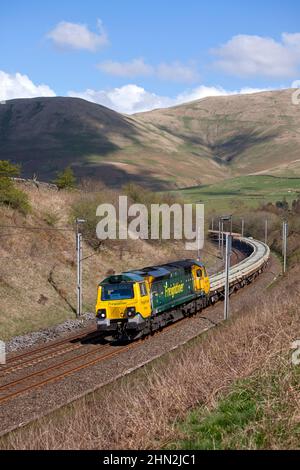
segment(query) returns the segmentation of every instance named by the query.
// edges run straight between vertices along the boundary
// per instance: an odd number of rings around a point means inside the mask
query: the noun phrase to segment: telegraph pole
[[[214,228],[214,218],[212,218],[211,223],[211,229],[213,232]]]
[[[226,246],[225,267],[225,279],[224,300],[224,320],[227,320],[229,317],[229,281],[230,263],[230,259],[232,243],[232,236],[227,233],[226,234]]]
[[[283,265],[283,274],[285,274],[287,269],[287,245],[288,227],[288,223],[289,222],[285,221],[283,223],[282,244]]]
[[[267,244],[268,238],[268,219],[265,219],[265,244]]]
[[[221,220],[219,217],[218,232],[218,242],[219,254],[221,250]]]
[[[77,302],[76,317],[79,319],[82,313],[82,233],[79,232],[79,225],[87,221],[84,219],[78,219],[77,217],[76,222],[76,256],[77,278]]]
[[[241,236],[244,237],[244,218],[242,218],[242,225],[241,232]]]

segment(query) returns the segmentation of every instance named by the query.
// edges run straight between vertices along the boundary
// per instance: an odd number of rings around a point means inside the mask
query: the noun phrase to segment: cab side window
[[[197,278],[201,278],[202,276],[201,269],[198,269],[196,272]]]
[[[143,282],[139,284],[140,288],[140,294],[141,296],[145,296],[147,295],[147,291],[146,286],[144,282]]]

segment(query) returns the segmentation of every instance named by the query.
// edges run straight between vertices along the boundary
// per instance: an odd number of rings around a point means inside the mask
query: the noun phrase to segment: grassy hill
[[[176,191],[175,194],[179,194],[185,200],[189,202],[201,202],[205,204],[206,210],[218,209],[218,211],[225,211],[232,210],[236,208],[257,208],[263,203],[281,201],[285,199],[290,203],[300,195],[300,178],[294,177],[282,177],[267,175],[247,175],[228,179],[221,184],[217,183],[209,185],[201,185]]]
[[[253,173],[273,173],[292,176],[299,173],[299,146],[300,142],[299,121],[300,115],[298,107],[292,104],[291,98],[292,90],[284,90],[258,93],[249,95],[241,95],[206,98],[169,109],[157,110],[139,115],[139,119],[146,123],[152,123],[157,127],[183,140],[184,144],[183,151],[196,154],[200,157],[205,156],[215,163],[216,168],[222,168],[225,175],[237,175]]]
[[[271,174],[279,176],[300,176],[300,108],[291,103],[291,89],[253,94],[206,98],[171,108],[125,116],[101,106],[81,99],[59,97],[10,100],[0,106],[0,159],[8,159],[22,163],[24,177],[36,173],[40,179],[52,179],[57,171],[71,164],[77,176],[91,176],[104,181],[108,186],[120,186],[129,180],[159,189],[193,186],[212,183],[231,177],[252,174]]]

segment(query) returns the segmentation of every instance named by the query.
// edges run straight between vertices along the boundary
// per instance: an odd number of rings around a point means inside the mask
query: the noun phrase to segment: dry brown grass
[[[288,378],[291,367],[289,356],[290,343],[299,336],[300,327],[299,306],[300,295],[299,288],[299,267],[295,267],[285,279],[272,288],[269,294],[261,294],[257,304],[219,328],[213,330],[180,350],[126,378],[57,412],[2,439],[1,447],[17,449],[134,449],[159,448],[167,442],[178,438],[177,422],[184,418],[189,410],[200,404],[211,409],[217,404],[220,396],[224,395],[237,380],[260,373],[265,374],[276,369],[279,365],[281,369],[281,376]],[[293,386],[286,381],[277,399],[288,402],[287,413],[282,412],[275,417],[288,427],[299,419],[299,386]],[[270,448],[281,447],[275,439],[268,444]],[[291,281],[296,279],[294,290],[290,289]],[[296,446],[295,441],[291,441],[291,446]]]

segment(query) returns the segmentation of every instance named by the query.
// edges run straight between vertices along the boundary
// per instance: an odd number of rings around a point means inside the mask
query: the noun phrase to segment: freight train
[[[98,287],[96,308],[97,328],[106,335],[115,338],[123,338],[134,339],[150,333],[184,317],[194,314],[209,304],[210,282],[204,264],[192,259],[187,259],[168,263],[163,265],[146,267],[142,269],[129,271],[116,275],[112,275],[103,280]]]
[[[137,270],[128,271],[117,275],[112,275],[103,280],[98,287],[96,306],[96,313],[97,327],[107,338],[118,339],[122,338],[133,339],[146,335],[184,317],[193,315],[200,311],[208,305],[224,299],[225,275],[223,271],[208,277],[205,267],[202,263],[192,259],[187,259],[156,266],[152,266]],[[268,246],[260,241],[235,235],[234,241],[239,250],[245,254],[246,258],[236,264],[230,269],[229,278],[230,293],[234,292],[253,281],[264,269],[268,262],[270,255],[270,250]],[[217,235],[211,231],[212,236]]]

